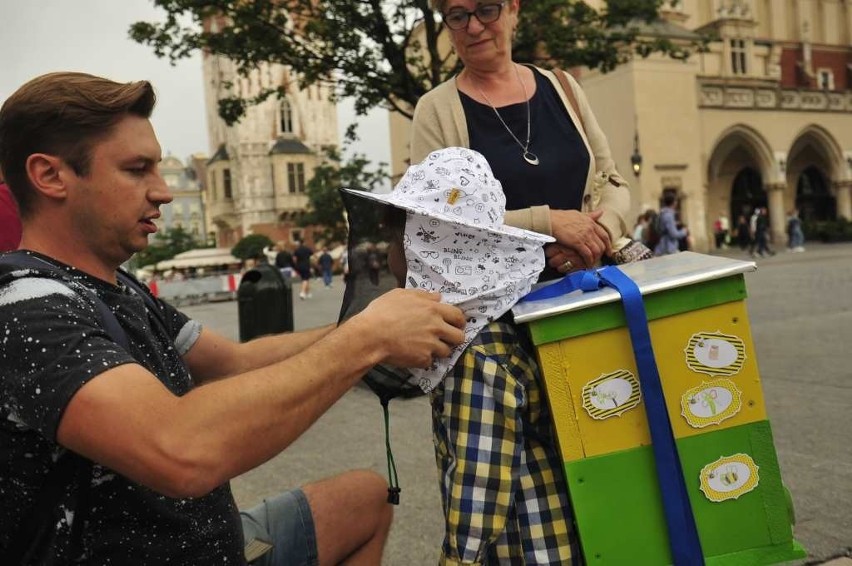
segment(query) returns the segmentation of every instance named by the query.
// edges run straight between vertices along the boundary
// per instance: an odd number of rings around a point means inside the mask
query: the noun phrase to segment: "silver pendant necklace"
[[[531,165],[538,166],[539,160],[537,156],[529,150],[531,135],[531,125],[530,102],[527,96],[527,92],[518,70],[517,64],[513,64],[516,74],[523,90],[524,98],[526,103],[527,121],[527,127],[526,144],[522,143],[515,135],[503,119],[496,108],[478,85],[474,84],[479,93],[492,109],[500,122],[508,132],[512,138],[521,148],[523,152],[523,159]]]

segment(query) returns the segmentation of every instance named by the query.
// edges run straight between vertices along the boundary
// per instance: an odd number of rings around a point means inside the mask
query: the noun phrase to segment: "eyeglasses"
[[[496,3],[480,4],[472,11],[467,11],[461,8],[451,10],[443,15],[443,20],[449,29],[456,31],[468,28],[471,17],[475,16],[480,23],[484,25],[494,22],[498,20],[506,0]]]

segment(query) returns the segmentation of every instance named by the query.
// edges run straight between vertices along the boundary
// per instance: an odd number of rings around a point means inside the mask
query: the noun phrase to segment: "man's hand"
[[[598,263],[602,256],[611,252],[611,244],[609,234],[597,221],[603,213],[602,209],[587,213],[571,210],[551,210],[551,221],[552,233],[557,242],[546,247],[545,254],[549,265],[562,273],[576,269],[582,269],[591,267]]]
[[[460,308],[440,303],[440,294],[410,289],[394,289],[376,299],[356,317],[371,332],[375,332],[383,353],[382,362],[401,367],[429,367],[435,358],[447,357],[453,348],[464,341],[465,318]]]

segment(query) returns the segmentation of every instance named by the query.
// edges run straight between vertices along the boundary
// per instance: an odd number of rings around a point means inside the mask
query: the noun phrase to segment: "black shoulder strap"
[[[91,485],[92,461],[67,450],[47,475],[38,497],[30,512],[22,521],[17,533],[11,540],[10,547],[0,554],[0,564],[21,564],[33,558],[32,553],[42,547],[44,538],[53,527],[51,516],[69,483],[69,477],[78,485],[76,508],[70,539],[72,555],[80,546],[82,534],[82,526],[87,517],[89,506],[87,502]],[[79,286],[91,299],[97,310],[106,331],[114,341],[130,353],[130,345],[126,334],[114,314],[95,292],[84,286]],[[0,265],[46,270],[58,273],[59,268],[51,263],[29,254],[13,253],[0,256]],[[138,288],[137,282],[119,270],[119,278],[143,296],[149,307],[154,301]],[[159,309],[150,309],[160,318]]]
[[[105,303],[99,298],[95,292],[81,284],[78,288],[83,290],[92,301],[97,310],[106,331],[112,339],[129,352],[130,348],[129,341],[124,330],[120,325],[115,316]],[[55,272],[59,271],[58,267],[33,255],[22,254],[8,254],[0,257],[0,264],[17,266],[27,268],[47,270]],[[59,283],[66,283],[58,278]]]

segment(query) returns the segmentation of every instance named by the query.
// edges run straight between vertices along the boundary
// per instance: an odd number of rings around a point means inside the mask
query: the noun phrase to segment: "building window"
[[[305,193],[305,184],[304,163],[288,163],[287,169],[288,171],[288,188],[290,193]]]
[[[732,73],[736,75],[743,75],[747,74],[747,52],[745,39],[730,39],[731,65]]]
[[[818,88],[821,90],[834,90],[835,86],[834,81],[834,75],[832,69],[826,69],[822,68],[817,70],[817,76]]]
[[[223,177],[224,199],[232,199],[232,186],[231,173],[229,168],[225,168],[223,171]]]
[[[279,110],[280,114],[279,125],[280,133],[293,133],[292,118],[292,109],[288,99],[282,99],[280,105]]]

